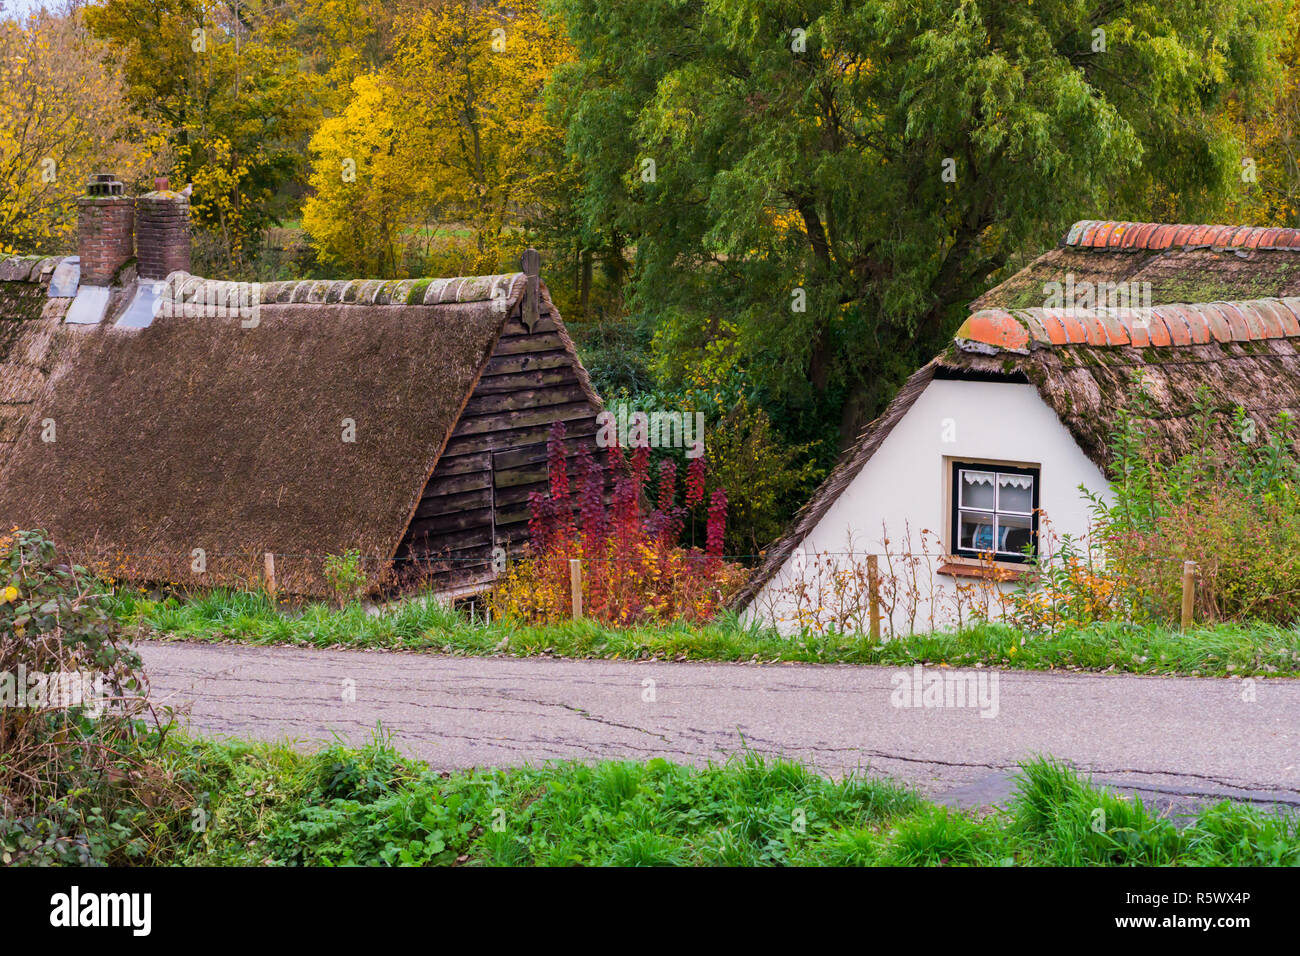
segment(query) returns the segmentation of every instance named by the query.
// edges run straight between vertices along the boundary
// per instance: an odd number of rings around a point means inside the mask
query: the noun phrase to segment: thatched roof
[[[49,372],[54,334],[67,307],[68,299],[48,299],[47,292],[50,280],[61,259],[30,257],[13,257],[0,260],[0,471],[26,423],[35,399],[43,389]],[[0,511],[0,532],[9,528],[8,516]]]
[[[22,392],[22,414],[11,419],[8,453],[0,462],[0,513],[6,526],[43,527],[70,550],[127,579],[195,582],[190,572],[194,548],[206,552],[206,583],[242,584],[261,567],[263,552],[275,552],[280,582],[295,590],[319,591],[320,558],[357,547],[370,562],[392,559],[446,442],[509,316],[516,315],[528,278],[521,274],[429,280],[274,283],[261,288],[258,320],[254,328],[240,315],[159,316],[145,329],[114,328],[114,312],[99,326],[62,324],[69,299],[43,300],[39,318],[24,312],[22,336],[0,337],[0,396]],[[200,280],[187,288],[189,298],[229,288]],[[42,423],[53,422],[55,441],[48,441]],[[0,296],[31,295],[0,286]],[[572,343],[551,310],[569,352]],[[356,441],[343,440],[350,421]]]
[[[1208,391],[1224,414],[1218,420],[1225,430],[1238,406],[1252,418],[1263,435],[1281,411],[1300,414],[1300,230],[1099,222],[1076,223],[1059,246],[972,303],[973,310],[947,350],[911,376],[878,419],[870,423],[781,537],[766,549],[764,560],[734,603],[743,609],[786,562],[934,378],[970,378],[1032,383],[1085,452],[1104,472],[1109,468],[1109,441],[1119,410],[1129,404],[1140,387],[1145,394],[1144,426],[1172,456],[1190,448],[1195,401]],[[1046,282],[1087,289],[1086,283],[1151,283],[1149,308],[1044,308]]]

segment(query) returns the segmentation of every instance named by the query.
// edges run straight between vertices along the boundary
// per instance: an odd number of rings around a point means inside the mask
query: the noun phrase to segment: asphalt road
[[[913,689],[913,673],[885,667],[593,661],[450,657],[422,654],[145,642],[140,647],[157,701],[177,708],[197,733],[293,742],[305,748],[338,736],[354,744],[366,741],[382,721],[402,750],[439,770],[537,763],[551,759],[663,758],[702,765],[745,749],[800,759],[833,776],[860,770],[899,779],[942,801],[963,807],[996,803],[1006,796],[1017,762],[1037,754],[1053,754],[1108,784],[1151,795],[1166,808],[1180,808],[1223,796],[1300,807],[1300,680],[1263,679],[1248,687],[1241,680],[985,670],[982,706],[898,707],[900,695]]]

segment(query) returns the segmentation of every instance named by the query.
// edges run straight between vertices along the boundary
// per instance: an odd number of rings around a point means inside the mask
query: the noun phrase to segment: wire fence
[[[714,554],[676,549],[678,567],[745,566],[715,593],[711,607],[730,607],[785,630],[856,631],[883,638],[963,626],[977,620],[1048,624],[1070,612],[1066,604],[1092,601],[1097,614],[1120,613],[1101,606],[1114,595],[1060,594],[1050,552],[1033,559],[986,552],[954,553],[951,549],[844,548],[820,550],[801,548]],[[185,592],[223,587],[300,598],[330,594],[326,564],[340,556],[325,552],[253,552],[248,550],[194,549],[105,549],[70,557],[112,584]],[[395,559],[352,552],[362,586],[351,591],[386,598],[425,590],[455,600],[490,592],[516,562],[533,557],[527,548],[497,548],[469,554],[423,555]],[[582,617],[584,604],[607,605],[611,591],[640,600],[625,588],[609,588],[609,579],[654,567],[655,553],[551,555],[563,566],[552,574],[574,599],[572,615]],[[1171,570],[1167,597],[1186,628],[1195,614],[1200,571],[1191,561]]]

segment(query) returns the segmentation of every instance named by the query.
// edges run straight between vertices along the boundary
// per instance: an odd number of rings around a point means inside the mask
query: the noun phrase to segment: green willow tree
[[[588,243],[616,238],[633,255],[630,303],[634,316],[655,326],[660,370],[668,383],[685,377],[706,343],[734,324],[733,349],[765,406],[792,440],[821,439],[826,457],[853,438],[907,374],[944,346],[969,301],[1026,253],[1054,243],[1074,218],[1208,218],[1239,194],[1241,150],[1227,113],[1266,106],[1277,74],[1281,0],[696,0],[553,0],[568,24],[578,60],[557,70],[550,94],[567,121],[567,145],[584,182],[577,204]]]

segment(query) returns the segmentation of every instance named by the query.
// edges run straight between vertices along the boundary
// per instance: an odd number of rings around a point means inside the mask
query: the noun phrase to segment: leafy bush
[[[369,579],[364,569],[360,551],[352,548],[341,555],[329,555],[324,559],[323,573],[340,607],[349,601],[358,599],[365,593],[369,585]]]
[[[766,411],[753,403],[742,392],[723,413],[708,437],[706,455],[714,481],[719,487],[744,489],[744,495],[732,502],[726,534],[727,551],[734,554],[758,555],[764,547],[781,535],[794,512],[816,488],[816,478],[821,476],[816,460],[810,457],[812,444],[788,444],[778,432]]]
[[[693,340],[689,346],[677,339],[675,332],[661,328],[648,352],[661,386],[627,398],[633,406],[703,412],[709,424],[703,445],[709,473],[709,488],[743,489],[745,493],[730,502],[726,533],[726,553],[754,557],[784,531],[791,517],[815,490],[838,446],[831,439],[831,451],[815,442],[791,442],[787,431],[806,431],[787,417],[782,424],[773,419],[762,383],[739,361],[735,325],[721,320],[705,340]]]
[[[146,728],[147,687],[138,655],[123,644],[121,626],[106,604],[107,592],[84,568],[62,562],[53,543],[40,531],[16,531],[0,538],[0,721],[0,858],[6,863],[99,863],[142,855],[151,836],[132,794],[147,797],[156,807],[166,803],[170,786],[144,761],[132,756]]]
[[[628,464],[617,445],[610,450],[615,474],[612,496],[606,496],[610,478],[584,445],[575,470],[580,490],[575,504],[565,453],[563,424],[555,424],[549,441],[550,494],[530,496],[530,556],[508,568],[492,593],[489,604],[498,616],[548,624],[571,616],[570,559],[583,561],[583,614],[601,621],[620,624],[670,620],[704,621],[712,618],[743,581],[744,570],[722,559],[727,511],[726,491],[716,490],[709,501],[705,551],[682,547],[677,542],[683,528],[686,509],[703,505],[702,458],[689,465],[684,503],[678,505],[675,462],[661,461],[657,491],[657,506],[648,515],[643,513],[649,464],[649,448],[638,447]]]
[[[454,795],[442,801],[434,790],[414,787],[368,802],[338,800],[322,806],[307,806],[296,820],[270,834],[269,849],[283,862],[310,865],[396,865],[407,866],[450,865],[475,824],[458,813],[462,800]]]

